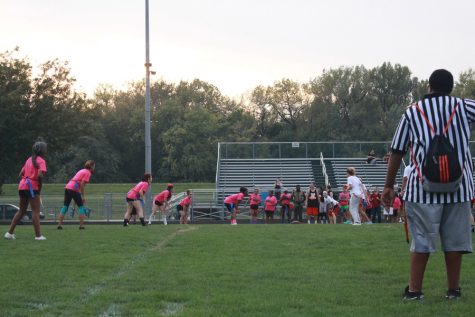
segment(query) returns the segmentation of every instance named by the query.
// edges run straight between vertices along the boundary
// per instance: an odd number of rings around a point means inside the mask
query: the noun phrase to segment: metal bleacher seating
[[[274,188],[274,183],[277,177],[281,178],[285,188],[292,190],[298,183],[303,187],[307,187],[310,182],[314,180],[311,160],[306,159],[220,159],[219,172],[217,182],[218,188],[225,188],[227,191],[236,192],[242,185],[251,189],[256,187],[264,189]]]
[[[335,158],[330,160],[333,170],[337,188],[341,189],[342,186],[347,183],[347,178],[346,169],[353,166],[356,170],[356,175],[361,178],[366,187],[370,189],[373,187],[379,187],[381,190],[384,186],[387,169],[387,164],[382,161],[379,161],[375,164],[367,164],[365,158],[347,158],[341,159]],[[396,178],[400,184],[402,178],[401,172],[399,170]]]

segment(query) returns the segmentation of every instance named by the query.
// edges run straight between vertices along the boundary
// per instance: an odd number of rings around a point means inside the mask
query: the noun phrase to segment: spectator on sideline
[[[359,214],[359,208],[362,199],[364,195],[362,187],[362,183],[360,179],[355,175],[356,171],[354,167],[349,167],[347,169],[348,181],[347,179],[348,185],[347,183],[350,193],[349,210],[353,219],[353,225],[361,225],[361,220]]]
[[[251,224],[257,224],[257,217],[259,209],[259,206],[261,202],[261,197],[259,193],[259,189],[255,187],[254,192],[254,193],[249,196],[250,210],[251,220]]]
[[[374,150],[371,150],[368,154],[366,161],[366,164],[375,164],[378,158],[377,158]]]
[[[378,188],[376,187],[375,187],[372,194],[370,195],[369,200],[369,201],[371,205],[370,213],[371,221],[374,223],[379,222],[377,223],[381,223],[381,195]]]
[[[308,224],[315,224],[315,218],[318,214],[319,206],[319,194],[318,190],[315,186],[315,182],[312,182],[309,187],[309,189],[306,196],[306,203],[305,203],[307,210],[307,215],[308,221],[307,219]]]
[[[306,199],[306,197],[305,192],[301,191],[300,185],[296,185],[295,191],[294,189],[291,196],[291,199],[294,205],[294,212],[293,221],[296,222],[301,222],[303,221],[302,217],[303,207],[305,203]]]
[[[281,190],[283,187],[283,183],[280,178],[278,178],[275,180],[274,189],[274,193],[276,198],[278,202],[280,201],[281,191]]]
[[[291,196],[286,189],[282,195],[281,194],[280,202],[282,207],[281,210],[281,223],[284,223],[285,221],[285,215],[287,215],[288,222],[292,221],[291,220],[290,204]]]
[[[348,185],[344,184],[346,185],[343,185],[343,191],[339,194],[339,198],[338,201],[340,208],[340,213],[342,216],[342,220],[344,224],[352,224],[351,217],[351,213],[350,215],[349,208],[350,194],[348,190]]]
[[[469,144],[472,125],[475,121],[475,101],[451,96],[454,81],[451,73],[442,68],[433,72],[429,79],[429,94],[406,109],[395,132],[391,146],[392,152],[389,161],[384,191],[382,197],[385,205],[391,204],[394,194],[395,178],[403,158],[409,147],[411,154],[411,161],[410,165],[415,172],[410,173],[404,196],[409,230],[412,235],[409,284],[404,291],[403,300],[420,300],[424,298],[423,290],[423,278],[430,254],[436,251],[436,246],[440,236],[441,244],[445,257],[448,287],[445,299],[456,299],[461,296],[460,279],[463,253],[473,253],[472,238],[469,221],[471,216],[470,201],[474,197],[473,169]],[[455,191],[435,192],[430,188],[423,186],[422,177],[422,166],[426,161],[429,144],[436,133],[449,139],[457,155],[462,175],[460,185]]]
[[[276,206],[278,202],[276,197],[274,196],[274,192],[273,190],[269,190],[268,195],[265,200],[264,203],[264,209],[266,216],[265,220],[265,224],[268,224],[273,222],[275,210],[276,210]]]

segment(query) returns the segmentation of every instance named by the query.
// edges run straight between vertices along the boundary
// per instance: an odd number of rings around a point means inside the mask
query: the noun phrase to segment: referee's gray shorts
[[[440,234],[441,245],[444,252],[458,251],[464,253],[473,253],[471,226],[470,222],[471,216],[471,209],[470,202],[447,204],[427,204],[415,203],[406,201],[405,204],[409,229],[412,236],[412,241],[410,251],[418,253],[430,253],[435,252],[438,239]]]

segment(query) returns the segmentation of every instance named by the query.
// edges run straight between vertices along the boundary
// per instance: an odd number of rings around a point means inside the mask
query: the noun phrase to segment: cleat
[[[42,236],[38,237],[35,237],[35,240],[38,241],[42,241],[47,240],[46,237]]]
[[[448,300],[452,300],[457,299],[461,297],[461,290],[462,289],[458,288],[453,290],[448,290],[445,297]]]

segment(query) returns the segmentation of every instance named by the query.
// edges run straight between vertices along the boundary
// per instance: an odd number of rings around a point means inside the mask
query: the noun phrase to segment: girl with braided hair
[[[40,194],[42,186],[42,178],[47,171],[46,164],[44,157],[47,152],[47,144],[43,141],[38,141],[34,143],[32,150],[32,156],[28,158],[21,170],[20,175],[21,179],[18,187],[20,200],[19,205],[19,209],[12,220],[9,230],[5,233],[4,238],[8,240],[12,240],[16,239],[14,232],[16,226],[26,213],[29,204],[32,210],[32,221],[35,233],[35,240],[46,240],[46,238],[41,235],[40,228]]]

